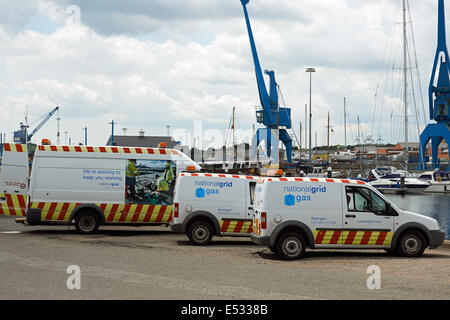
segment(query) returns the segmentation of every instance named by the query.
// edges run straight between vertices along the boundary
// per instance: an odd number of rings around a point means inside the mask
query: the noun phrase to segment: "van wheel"
[[[416,231],[408,231],[401,236],[398,242],[396,250],[400,256],[409,257],[418,257],[422,255],[426,247],[426,243],[425,239],[421,233]]]
[[[79,213],[76,218],[75,221],[75,226],[78,233],[83,234],[92,234],[96,232],[98,230],[99,226],[99,221],[98,217],[95,213],[87,211],[82,211],[84,212]]]
[[[195,244],[196,245],[205,245],[210,243],[213,235],[213,230],[210,223],[206,221],[196,221],[189,225],[188,229],[187,230],[187,235],[191,242]]]
[[[296,233],[288,233],[281,236],[277,243],[276,248],[276,253],[286,260],[294,260],[300,258],[305,253],[306,244],[303,238],[300,234]]]

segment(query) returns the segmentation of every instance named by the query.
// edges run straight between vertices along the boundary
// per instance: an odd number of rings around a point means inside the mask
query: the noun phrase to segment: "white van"
[[[253,210],[253,197],[256,184],[256,178],[252,176],[222,174],[182,172],[177,178],[175,190],[173,219],[170,223],[172,232],[185,233],[193,244],[204,245],[209,243],[214,235],[221,236],[248,236],[252,232]]]
[[[142,148],[109,146],[103,147],[77,146],[61,146],[45,145],[37,146],[32,164],[31,173],[28,177],[28,151],[26,145],[12,144],[5,144],[2,167],[0,173],[0,214],[27,217],[15,220],[29,225],[60,224],[74,224],[78,232],[86,234],[95,232],[101,224],[124,225],[169,224],[171,217],[176,173],[189,167],[200,169],[198,165],[184,154],[175,150],[160,148]]]
[[[403,256],[409,257],[422,255],[426,247],[435,248],[443,243],[445,235],[436,220],[422,215],[405,211],[397,207],[371,186],[361,181],[319,178],[259,178],[256,188],[255,195],[253,232],[251,236],[252,241],[258,244],[267,246],[273,251],[285,259],[295,259],[302,256],[306,247],[313,249],[329,248],[334,249],[369,249],[380,248],[390,252],[394,251]]]

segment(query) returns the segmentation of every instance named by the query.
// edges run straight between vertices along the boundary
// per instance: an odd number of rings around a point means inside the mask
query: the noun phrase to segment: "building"
[[[166,143],[167,148],[174,148],[177,144],[173,137],[165,136],[145,136],[144,131],[140,131],[140,133],[138,136],[124,135],[114,135],[114,137],[110,136],[106,144],[107,145],[138,147],[156,148],[162,142]]]

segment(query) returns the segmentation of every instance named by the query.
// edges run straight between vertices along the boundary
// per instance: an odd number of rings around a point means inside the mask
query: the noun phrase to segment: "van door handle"
[[[253,207],[248,207],[248,210],[253,210]]]
[[[345,216],[348,218],[356,218],[356,215],[352,215],[348,214]]]

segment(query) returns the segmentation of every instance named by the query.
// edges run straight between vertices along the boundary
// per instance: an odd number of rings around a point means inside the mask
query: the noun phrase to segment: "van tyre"
[[[210,223],[206,221],[197,221],[190,224],[187,230],[187,235],[191,242],[196,245],[205,245],[210,243],[213,235],[213,231],[212,227]]]
[[[288,233],[281,236],[277,242],[276,249],[276,253],[284,259],[289,260],[293,260],[298,259],[303,256],[306,248],[306,243],[304,239],[301,234],[295,233]]]
[[[426,241],[424,237],[420,232],[412,230],[413,231],[408,231],[402,234],[399,239],[396,250],[399,255],[405,257],[418,257],[422,255],[426,247]]]
[[[75,227],[78,233],[83,234],[92,234],[96,232],[98,230],[99,226],[99,220],[98,215],[92,212],[88,211],[84,211],[80,213],[76,216],[75,223]]]

